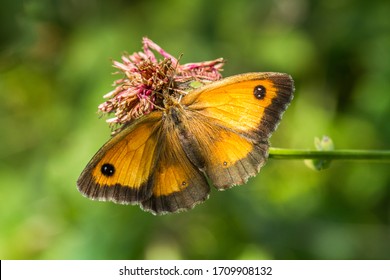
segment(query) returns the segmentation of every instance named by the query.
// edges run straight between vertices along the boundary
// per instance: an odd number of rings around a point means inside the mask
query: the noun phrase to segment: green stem
[[[384,162],[390,162],[390,151],[376,150],[337,150],[329,151],[307,150],[288,149],[274,148],[270,148],[269,153],[269,158],[278,159],[315,159],[338,160],[374,160]]]

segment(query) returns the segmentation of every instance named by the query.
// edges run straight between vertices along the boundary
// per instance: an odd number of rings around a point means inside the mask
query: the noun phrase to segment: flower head
[[[179,96],[187,93],[195,87],[193,82],[198,82],[197,85],[203,85],[218,80],[222,78],[220,72],[225,61],[221,58],[215,60],[195,63],[189,63],[181,65],[178,60],[164,50],[148,38],[143,38],[143,52],[137,52],[130,55],[126,54],[121,57],[122,62],[113,61],[113,66],[119,70],[117,73],[121,73],[125,75],[114,82],[115,89],[104,96],[107,100],[98,107],[100,112],[105,113],[115,113],[114,117],[107,120],[108,124],[119,125],[123,125],[134,119],[138,118],[156,109],[161,108],[164,94],[168,94],[178,98]],[[162,58],[157,59],[154,52],[160,54]]]

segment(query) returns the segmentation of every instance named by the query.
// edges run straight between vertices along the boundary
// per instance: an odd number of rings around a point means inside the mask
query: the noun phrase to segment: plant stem
[[[278,159],[315,159],[338,160],[374,160],[382,162],[390,162],[390,151],[378,150],[339,150],[327,151],[291,149],[271,148],[269,150],[269,158]]]

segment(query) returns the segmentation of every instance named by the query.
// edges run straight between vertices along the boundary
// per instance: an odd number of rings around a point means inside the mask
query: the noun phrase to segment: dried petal
[[[122,62],[113,61],[113,66],[125,76],[112,83],[116,88],[103,96],[108,100],[98,106],[99,111],[103,113],[114,113],[115,117],[105,120],[111,125],[121,125],[147,114],[154,110],[164,105],[160,104],[164,94],[169,94],[177,98],[182,95],[193,89],[192,82],[196,82],[202,85],[218,80],[222,78],[220,72],[224,63],[222,57],[216,60],[180,65],[178,60],[164,50],[148,38],[143,38],[143,52],[136,52],[131,55],[125,54],[121,57]],[[154,53],[155,51],[162,56],[162,59],[157,59]]]

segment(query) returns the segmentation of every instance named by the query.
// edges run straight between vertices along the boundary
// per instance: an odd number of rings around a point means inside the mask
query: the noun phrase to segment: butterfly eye
[[[104,175],[108,177],[113,176],[113,175],[115,172],[115,168],[112,164],[106,163],[102,165],[101,169],[101,173]]]
[[[259,85],[255,87],[254,88],[254,96],[258,99],[260,100],[264,98],[266,94],[266,88],[264,86],[260,85]]]

